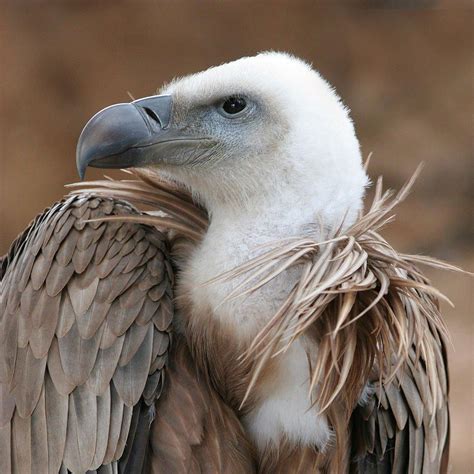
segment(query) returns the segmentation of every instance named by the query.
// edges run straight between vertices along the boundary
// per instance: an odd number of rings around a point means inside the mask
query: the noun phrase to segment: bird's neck
[[[300,276],[300,268],[293,267],[250,295],[225,301],[226,297],[242,282],[242,277],[206,284],[210,280],[246,262],[269,248],[264,246],[306,232],[307,226],[314,223],[316,209],[294,200],[292,195],[276,197],[253,212],[239,212],[224,208],[214,210],[208,232],[183,271],[180,291],[187,301],[185,329],[196,359],[200,362],[204,372],[212,378],[221,394],[234,408],[238,409],[247,385],[251,369],[235,362],[266,322],[275,314]],[[329,438],[329,431],[325,417],[319,416],[316,410],[311,410],[308,380],[309,373],[308,354],[314,357],[316,348],[306,347],[304,337],[292,344],[291,350],[279,359],[266,371],[267,377],[259,381],[253,393],[255,397],[242,413],[244,423],[257,446],[263,451],[268,444],[278,443],[282,439],[289,439],[296,445],[308,445],[324,447]]]
[[[260,289],[244,298],[237,298],[223,302],[242,281],[243,277],[220,281],[210,284],[206,283],[243,264],[280,244],[282,240],[309,234],[316,240],[324,240],[335,226],[339,226],[346,212],[341,210],[338,216],[331,211],[331,206],[322,200],[316,187],[311,188],[294,190],[289,187],[283,192],[276,192],[259,201],[251,207],[230,205],[224,202],[211,210],[211,221],[207,232],[186,266],[186,274],[191,286],[187,290],[192,297],[194,306],[209,309],[214,318],[232,329],[236,337],[251,338],[256,335],[258,331],[275,313],[299,277],[299,268],[292,268]]]
[[[317,239],[332,226],[335,217],[326,211],[327,205],[314,189],[287,189],[266,194],[258,199],[252,200],[251,204],[247,203],[238,204],[225,202],[214,205],[210,212],[211,221],[209,229],[204,238],[203,247],[207,245],[214,245],[219,240],[233,241],[235,246],[242,249],[243,253],[242,257],[248,260],[257,246],[268,243],[313,232],[313,236]],[[324,222],[324,228],[320,228],[320,224]]]

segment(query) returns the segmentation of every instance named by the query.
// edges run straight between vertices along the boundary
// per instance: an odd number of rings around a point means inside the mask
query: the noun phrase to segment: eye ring
[[[247,102],[245,98],[241,96],[230,96],[221,102],[220,108],[224,116],[232,117],[232,118],[241,114],[247,107]]]

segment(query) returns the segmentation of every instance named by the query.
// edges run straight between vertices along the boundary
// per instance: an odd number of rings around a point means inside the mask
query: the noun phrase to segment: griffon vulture
[[[100,110],[86,125],[77,144],[77,166],[82,179],[87,166],[131,169],[128,179],[85,183],[37,217],[12,245],[3,261],[0,324],[0,472],[5,473],[237,473],[446,473],[449,441],[448,386],[444,328],[438,309],[439,294],[415,266],[420,263],[449,267],[431,259],[397,253],[377,232],[391,218],[394,206],[407,195],[411,182],[397,194],[383,193],[379,180],[372,205],[365,213],[361,205],[368,182],[352,120],[333,88],[305,62],[283,53],[262,53],[172,81],[157,95]]]

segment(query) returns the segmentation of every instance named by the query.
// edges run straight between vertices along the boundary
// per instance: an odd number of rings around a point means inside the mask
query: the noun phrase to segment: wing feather
[[[363,473],[387,472],[392,473],[447,473],[447,453],[449,441],[449,425],[447,364],[443,339],[436,329],[431,325],[425,335],[426,342],[433,349],[433,356],[430,363],[435,365],[434,369],[435,377],[428,375],[428,363],[423,356],[415,363],[416,358],[415,349],[411,350],[407,363],[399,369],[394,379],[386,384],[374,383],[373,397],[364,405],[357,407],[353,415],[353,453],[355,461],[354,472]],[[436,404],[432,395],[434,391],[437,395]]]
[[[48,445],[48,456],[49,470],[46,472],[54,473],[58,472],[62,464],[65,446],[67,430],[68,406],[68,398],[66,394],[62,394],[58,392],[48,373],[45,380],[45,407],[46,413],[45,417],[46,421]]]
[[[125,335],[115,339],[115,342],[109,348],[100,350],[93,369],[87,383],[91,391],[97,395],[101,395],[105,392],[109,385],[119,361],[125,337]]]
[[[12,472],[12,452],[11,439],[12,435],[11,430],[11,423],[7,423],[2,426],[0,424],[0,471],[3,472],[8,473]]]
[[[142,403],[149,409],[161,392],[164,378],[161,372],[167,359],[172,316],[171,299],[161,306],[161,298],[171,298],[170,266],[164,265],[167,259],[165,237],[156,230],[135,223],[121,222],[84,222],[89,219],[110,215],[126,215],[138,213],[130,205],[108,198],[99,198],[89,195],[76,195],[56,204],[35,219],[31,225],[14,243],[10,252],[2,261],[2,280],[0,304],[0,471],[13,473],[85,471],[118,472],[118,462],[129,439],[130,427],[135,412],[140,413]],[[148,439],[150,419],[143,440]],[[135,449],[147,449],[134,442]]]
[[[50,297],[44,292],[45,297],[40,298],[32,316],[32,320],[30,325],[27,317],[22,318],[25,327],[31,327],[32,331],[29,334],[28,340],[33,354],[36,359],[41,359],[45,357],[49,349],[56,330],[59,314],[59,308],[61,299],[60,294],[54,297]],[[25,346],[26,344],[26,336],[25,338]],[[37,320],[35,322],[35,315]]]
[[[12,420],[12,435],[11,456],[12,472],[25,473],[34,472],[31,460],[31,424],[30,419],[21,417],[18,410],[15,410]]]
[[[24,418],[30,417],[36,406],[41,393],[46,365],[46,358],[36,359],[30,346],[17,349],[17,356],[15,364],[15,369],[11,386],[11,393],[15,399],[16,407],[16,411]]]
[[[68,414],[67,427],[68,425],[65,449],[64,463],[72,472],[85,472],[92,464],[93,457],[95,453],[97,430],[97,403],[95,395],[83,386],[78,386],[71,394],[69,398]]]
[[[151,363],[153,336],[153,328],[150,324],[149,330],[147,330],[146,335],[142,343],[137,349],[130,361],[125,365],[121,366],[120,361],[113,377],[114,385],[121,398],[128,407],[133,407],[138,401],[144,390],[148,373],[140,369],[143,367],[150,367]]]
[[[105,455],[103,460],[103,464],[109,464],[114,460],[122,424],[123,414],[125,407],[112,384],[110,385],[111,405],[111,411],[115,415],[110,417],[110,421],[107,447]]]

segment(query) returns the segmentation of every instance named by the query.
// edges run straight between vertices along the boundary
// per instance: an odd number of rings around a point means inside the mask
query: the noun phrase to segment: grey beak
[[[103,168],[122,168],[142,166],[154,161],[153,148],[157,144],[176,141],[183,137],[178,137],[175,131],[171,131],[169,127],[172,107],[172,97],[168,95],[158,95],[137,100],[133,102],[113,105],[102,110],[92,117],[82,131],[77,145],[76,156],[76,162],[79,175],[83,180],[87,166]]]

